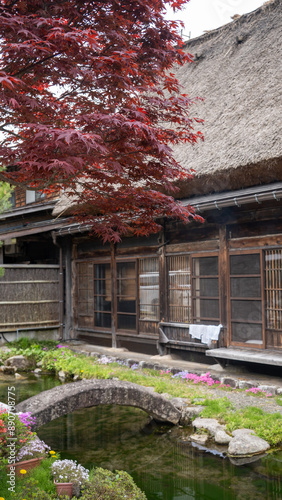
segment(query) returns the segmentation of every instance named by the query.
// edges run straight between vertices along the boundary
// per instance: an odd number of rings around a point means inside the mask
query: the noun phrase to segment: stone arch
[[[78,409],[101,405],[108,405],[113,404],[117,405],[138,407],[157,420],[176,424],[179,422],[181,415],[180,411],[169,401],[159,394],[153,392],[151,389],[128,382],[116,380],[105,380],[89,379],[58,386],[30,398],[16,405],[16,412],[31,412],[31,415],[36,418],[36,423],[34,427],[39,427],[59,417],[72,412]]]

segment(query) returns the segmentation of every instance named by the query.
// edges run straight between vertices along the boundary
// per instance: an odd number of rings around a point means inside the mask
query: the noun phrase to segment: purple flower
[[[19,413],[18,416],[20,421],[27,427],[29,427],[35,424],[36,418],[31,416],[31,412],[28,412],[24,413]]]

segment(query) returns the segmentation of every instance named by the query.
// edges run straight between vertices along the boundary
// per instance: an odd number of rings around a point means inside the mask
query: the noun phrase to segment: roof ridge
[[[246,21],[263,13],[267,10],[271,10],[276,8],[280,4],[282,0],[269,0],[264,2],[261,6],[254,10],[248,13],[240,15],[241,16],[215,29],[209,31],[197,37],[191,39],[185,42],[183,48],[188,48],[186,47],[192,46],[201,40],[206,41],[212,38],[218,34],[223,32],[229,30],[233,29],[234,24],[242,24]]]

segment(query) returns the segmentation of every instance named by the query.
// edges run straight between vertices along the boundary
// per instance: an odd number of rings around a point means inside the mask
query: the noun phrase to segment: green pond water
[[[157,425],[151,422],[147,414],[136,408],[112,406],[101,406],[78,411],[60,418],[38,429],[38,435],[55,450],[61,452],[61,457],[75,459],[87,468],[99,466],[113,470],[125,470],[131,474],[138,485],[147,495],[148,500],[282,500],[281,476],[282,466],[282,453],[278,452],[261,458],[252,463],[239,466],[232,464],[229,459],[223,457],[220,448],[215,452],[197,448],[186,441],[191,430],[182,428]],[[17,402],[49,388],[60,383],[50,377],[31,378],[16,383],[12,376],[9,381],[0,379],[0,401],[6,402],[7,384],[16,386]]]

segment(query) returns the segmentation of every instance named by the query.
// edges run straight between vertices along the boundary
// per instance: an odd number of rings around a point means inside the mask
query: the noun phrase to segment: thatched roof
[[[242,16],[226,25],[187,42],[186,50],[194,55],[194,63],[180,68],[175,72],[183,87],[183,91],[192,97],[199,96],[206,100],[202,103],[198,101],[192,108],[192,113],[204,119],[206,123],[200,127],[206,139],[194,147],[183,145],[175,148],[175,157],[186,167],[196,169],[196,178],[181,189],[181,196],[234,189],[282,180],[282,111],[281,107],[282,57],[282,0],[273,0],[254,11]]]

